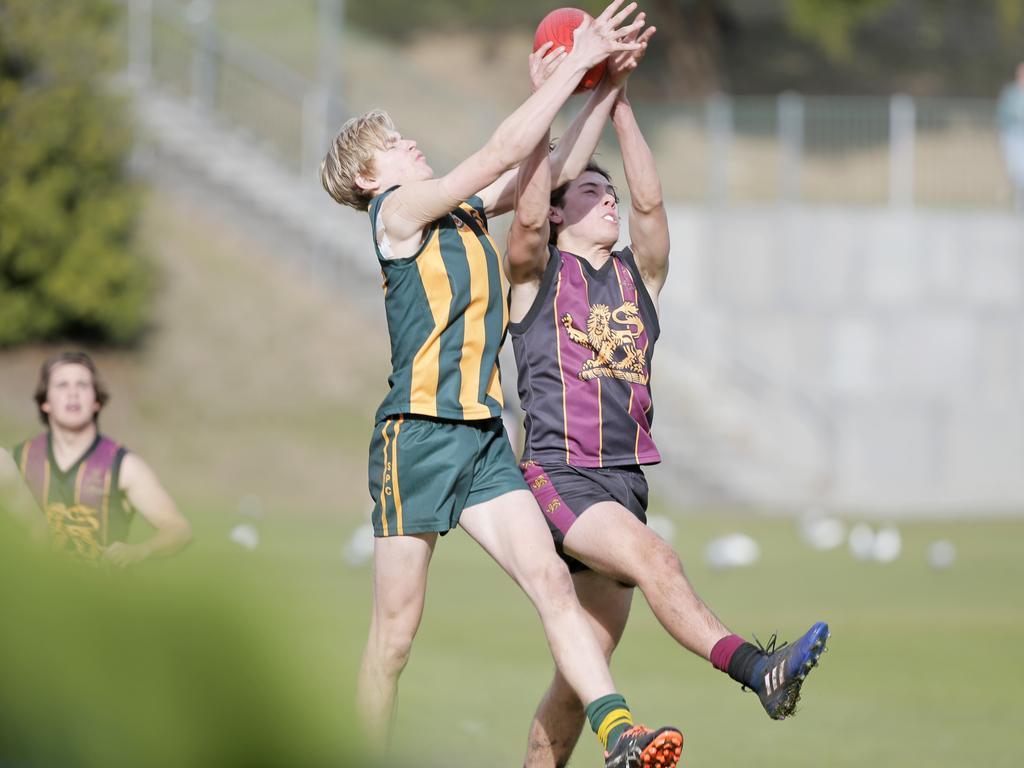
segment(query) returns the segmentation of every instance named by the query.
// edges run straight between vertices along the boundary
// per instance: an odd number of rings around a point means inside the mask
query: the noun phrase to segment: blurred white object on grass
[[[374,548],[374,532],[371,524],[365,524],[356,529],[342,549],[342,556],[346,563],[352,567],[360,567],[370,562]]]
[[[867,523],[858,523],[852,527],[849,533],[848,542],[849,550],[854,557],[859,560],[869,560],[874,559],[875,532]]]
[[[736,533],[714,539],[708,543],[705,555],[707,563],[714,569],[723,569],[749,566],[757,562],[760,557],[760,548],[756,541],[746,534]]]
[[[902,552],[902,540],[899,530],[894,526],[890,525],[879,529],[874,538],[872,555],[874,559],[879,562],[887,563],[896,560]]]
[[[241,523],[232,528],[229,534],[229,540],[235,543],[250,551],[255,550],[259,545],[259,532],[253,525],[246,523]]]
[[[935,570],[943,570],[952,566],[956,559],[956,551],[953,543],[948,540],[943,539],[932,542],[929,546],[927,553],[928,564]]]
[[[799,528],[802,539],[812,548],[821,551],[834,549],[842,545],[846,537],[845,525],[840,520],[825,516],[813,510],[801,518]]]

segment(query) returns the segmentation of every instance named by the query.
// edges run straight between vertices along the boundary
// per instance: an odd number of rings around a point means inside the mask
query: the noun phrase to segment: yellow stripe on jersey
[[[400,416],[394,428],[394,437],[392,443],[392,467],[391,478],[397,521],[397,535],[403,535],[403,512],[398,477],[398,468],[397,445],[401,425],[404,420],[404,416]]]
[[[558,301],[561,285],[561,272],[559,272],[556,279],[556,286],[553,307],[556,342],[556,350],[562,394],[563,433],[566,452],[566,464],[570,463],[570,454],[568,437],[569,433],[567,418],[568,410],[566,406],[567,389],[565,381],[565,374],[561,351],[561,342],[562,328],[558,312]]]
[[[565,385],[565,377],[564,372],[560,372],[563,384],[563,417],[567,462],[570,464],[568,412],[566,405],[566,397],[567,389]],[[581,259],[577,257],[573,262],[576,266],[584,285],[584,290],[589,302],[589,283]],[[599,430],[599,453],[600,451],[600,443],[603,438],[601,431],[600,394],[600,380],[598,380],[598,406],[599,412],[598,416]],[[558,328],[557,310],[561,276],[559,273],[559,282],[555,297],[556,317],[556,329]],[[556,331],[556,338],[560,338],[560,331]],[[559,345],[559,356],[560,354],[560,343]]]
[[[51,467],[49,459],[47,459],[44,464],[44,479],[42,497],[44,504],[49,504],[49,491],[51,480]]]
[[[74,504],[77,505],[81,503],[81,486],[83,481],[86,462],[83,461],[80,465],[76,473],[76,477],[74,485]]]
[[[410,411],[437,417],[437,392],[439,381],[440,353],[441,349],[440,338],[442,333],[448,326],[452,292],[441,251],[439,234],[436,229],[416,261],[421,281],[429,303],[434,327],[413,360],[410,389]]]
[[[102,525],[103,545],[106,546],[108,542],[109,524],[109,510],[110,490],[112,479],[112,470],[108,469],[104,477],[104,488],[101,513],[102,517]]]
[[[634,445],[634,455],[639,465],[639,452],[638,448],[641,431],[639,423],[637,423]],[[615,273],[619,288],[622,301],[626,301],[625,292],[622,283],[621,275],[618,269],[616,268]],[[632,408],[634,397],[634,392],[633,385],[630,383],[630,398],[626,413],[632,417]],[[617,267],[614,263],[613,267]],[[639,302],[639,297],[636,298]]]
[[[482,373],[481,368],[486,332],[485,320],[489,302],[490,289],[486,254],[478,236],[470,227],[460,227],[458,232],[465,250],[470,279],[470,292],[469,303],[464,315],[463,328],[464,332],[460,364],[461,381],[459,399],[466,419],[490,416],[490,410],[479,403],[479,392]]]
[[[636,423],[636,431],[634,445],[634,455],[636,459],[636,463],[640,464],[638,445],[641,432],[640,424]],[[632,413],[632,408],[634,397],[634,391],[631,385],[629,403],[627,408],[627,412],[631,417]]]

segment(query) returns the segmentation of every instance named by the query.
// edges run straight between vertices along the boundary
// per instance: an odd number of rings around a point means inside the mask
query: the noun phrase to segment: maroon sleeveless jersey
[[[128,534],[133,512],[128,500],[118,488],[120,468],[126,449],[107,437],[99,435],[87,451],[64,472],[60,469],[53,456],[51,437],[48,431],[14,448],[14,457],[29,488],[45,514],[55,546],[59,550],[71,552],[88,560],[98,559],[105,547],[112,542],[124,540]]]
[[[586,259],[553,248],[534,303],[522,321],[509,325],[518,369],[518,390],[524,411],[526,432],[523,460],[591,467],[653,464],[662,460],[651,435],[653,412],[650,384],[651,359],[660,328],[654,304],[642,281],[630,249],[614,252],[601,269],[594,269]]]

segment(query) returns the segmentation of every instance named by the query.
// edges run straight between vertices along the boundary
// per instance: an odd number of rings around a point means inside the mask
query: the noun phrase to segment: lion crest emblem
[[[87,560],[93,561],[98,560],[102,552],[99,539],[101,532],[101,523],[96,510],[83,505],[66,506],[60,503],[52,503],[46,507],[45,512],[50,528],[54,549],[61,552],[71,552]]]
[[[641,348],[636,345],[645,328],[635,303],[627,301],[613,311],[605,304],[591,305],[586,324],[586,333],[574,327],[572,316],[568,313],[561,315],[561,321],[571,341],[590,350],[593,354],[592,358],[585,361],[578,375],[581,380],[590,380],[600,377],[608,377],[645,385],[649,379],[644,356],[646,344]]]

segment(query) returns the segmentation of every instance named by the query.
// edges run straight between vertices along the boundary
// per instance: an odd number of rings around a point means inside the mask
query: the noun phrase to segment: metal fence
[[[775,97],[715,97],[700,105],[671,110],[642,110],[646,126],[655,126],[655,153],[662,163],[669,197],[718,202],[799,202],[856,205],[989,207],[1007,205],[1010,199],[997,132],[994,100],[916,99],[901,94],[890,97],[809,97],[789,92]],[[675,177],[689,177],[681,184]]]
[[[658,162],[667,198],[721,204],[807,203],[877,206],[1006,207],[1012,200],[999,145],[994,99],[915,99],[900,94],[887,98],[822,97],[785,93],[775,97],[715,96],[705,101],[671,106],[640,104],[635,105]],[[331,132],[344,117],[329,74],[312,79],[216,28],[209,0],[196,0],[184,6],[163,0],[130,0],[130,68],[138,80],[188,99],[199,109],[244,132],[294,172],[308,174],[325,151]],[[458,127],[460,143],[486,140],[492,106],[469,103],[453,94],[443,98],[444,83],[437,83],[426,102],[444,103],[452,112],[442,124],[425,119],[416,137],[443,162],[456,159],[443,148]],[[385,104],[406,105],[408,92],[387,93],[387,80],[380,79],[374,98]],[[604,162],[614,167],[618,150],[610,145],[602,148]],[[323,34],[310,47],[331,45]],[[372,105],[353,104],[353,112]],[[331,61],[319,68],[329,73]],[[337,8],[337,0],[322,5]]]
[[[329,92],[329,84],[307,77],[264,53],[223,33],[215,25],[212,2],[196,0],[186,6],[155,0],[129,0],[129,70],[137,82],[189,100],[193,108],[241,132],[296,174],[305,174],[320,161],[328,140],[327,127],[339,119],[338,105]]]

